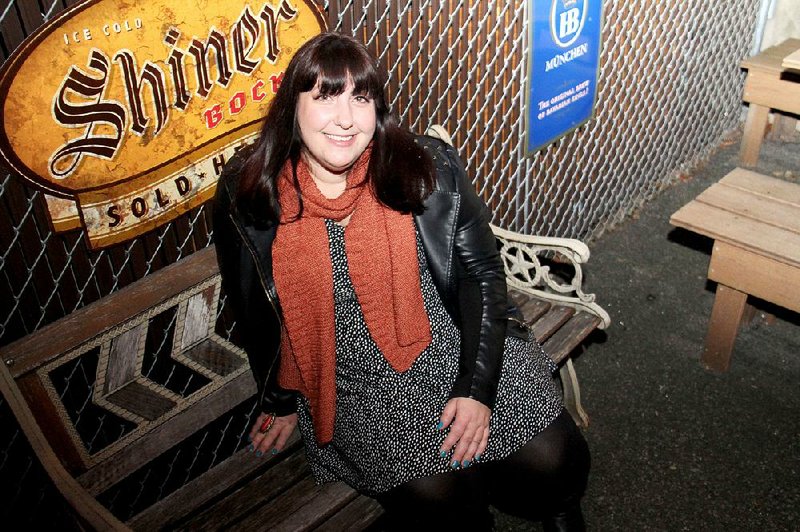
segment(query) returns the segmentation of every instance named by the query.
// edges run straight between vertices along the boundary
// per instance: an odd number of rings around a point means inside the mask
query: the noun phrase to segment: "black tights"
[[[412,480],[376,497],[386,511],[385,522],[387,528],[401,530],[490,530],[492,526],[492,516],[488,508],[490,504],[506,513],[534,521],[541,520],[545,530],[585,530],[579,504],[586,486],[590,462],[588,446],[566,410],[562,412],[550,425],[520,449],[503,460],[477,464],[462,470]]]

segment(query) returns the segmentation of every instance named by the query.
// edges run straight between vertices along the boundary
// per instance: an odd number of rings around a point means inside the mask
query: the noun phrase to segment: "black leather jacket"
[[[489,223],[488,210],[476,193],[455,150],[438,139],[420,137],[416,140],[432,157],[436,171],[436,189],[426,198],[424,214],[413,216],[423,244],[433,281],[446,309],[460,330],[462,338],[458,376],[449,397],[471,397],[493,408],[501,368],[503,348],[507,327],[507,294],[503,267]],[[262,411],[285,415],[295,411],[295,391],[281,389],[277,382],[280,353],[281,311],[273,279],[271,248],[278,224],[261,227],[246,223],[247,217],[233,207],[242,159],[235,156],[226,166],[219,180],[213,211],[213,233],[224,291],[233,310],[258,388]]]

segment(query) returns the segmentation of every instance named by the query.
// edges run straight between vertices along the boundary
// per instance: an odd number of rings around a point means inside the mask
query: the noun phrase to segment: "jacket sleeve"
[[[259,280],[259,274],[252,255],[235,224],[232,215],[232,181],[238,178],[238,159],[233,159],[225,168],[219,180],[213,206],[213,235],[226,303],[232,309],[240,344],[245,351],[256,383],[261,411],[283,416],[296,411],[296,393],[281,388],[277,382],[280,359],[280,330],[278,318],[270,319],[275,313]]]
[[[507,290],[503,265],[494,235],[489,225],[489,212],[484,202],[478,197],[472,184],[468,178],[463,164],[452,146],[445,145],[446,153],[460,199],[454,247],[458,271],[458,298],[461,326],[461,346],[458,375],[449,397],[470,397],[493,409],[501,369],[507,324]]]

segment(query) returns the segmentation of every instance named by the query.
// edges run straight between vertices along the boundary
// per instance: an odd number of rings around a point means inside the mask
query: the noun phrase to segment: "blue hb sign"
[[[552,2],[551,6],[550,21],[550,26],[553,42],[563,48],[570,46],[580,35],[586,20],[587,6],[587,0],[561,1],[556,0]]]
[[[530,23],[527,117],[527,151],[531,152],[543,147],[592,118],[597,90],[597,75],[599,63],[602,0],[529,0]]]

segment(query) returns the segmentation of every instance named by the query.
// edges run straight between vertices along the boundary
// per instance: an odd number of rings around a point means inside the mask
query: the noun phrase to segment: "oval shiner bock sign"
[[[44,191],[53,227],[58,232],[84,226],[92,249],[123,241],[163,224],[212,197],[221,168],[237,149],[254,140],[260,120],[279,85],[290,57],[301,44],[325,29],[325,21],[313,0],[137,0],[88,0],[60,14],[28,38],[5,63],[0,71],[0,154],[15,171]]]

